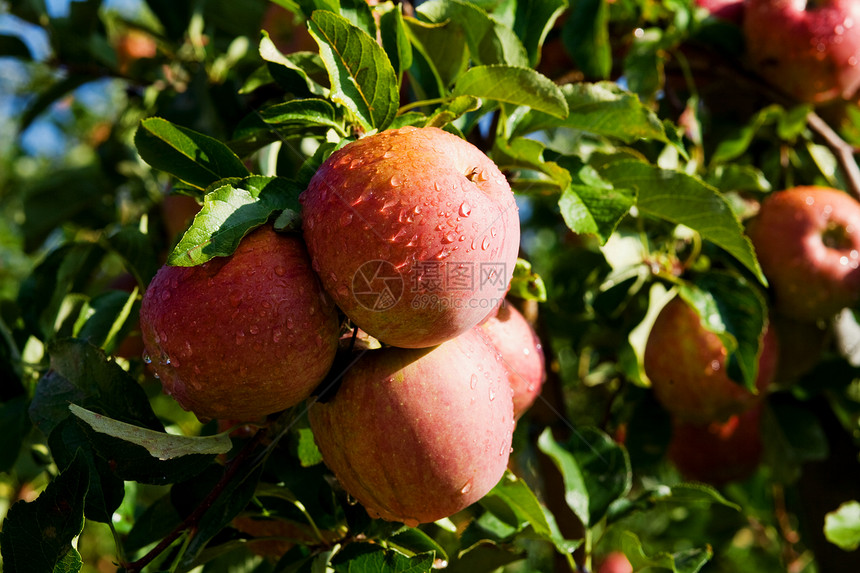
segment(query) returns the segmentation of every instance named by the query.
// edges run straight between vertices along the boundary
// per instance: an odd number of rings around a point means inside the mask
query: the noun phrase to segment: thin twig
[[[811,130],[819,135],[834,154],[845,175],[848,190],[856,199],[860,200],[860,169],[854,156],[855,148],[848,143],[815,112],[810,112],[807,117],[807,123]]]

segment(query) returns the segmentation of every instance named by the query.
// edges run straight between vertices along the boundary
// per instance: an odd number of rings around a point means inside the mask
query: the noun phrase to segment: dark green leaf
[[[564,480],[566,494],[565,498],[568,505],[586,526],[595,524],[606,514],[612,502],[627,494],[632,482],[630,463],[626,451],[603,432],[595,428],[580,428],[566,444],[559,444],[548,429],[543,432],[538,441],[538,446],[542,452],[550,456],[560,471]]]
[[[23,440],[31,428],[28,412],[29,401],[26,396],[19,396],[6,402],[0,403],[0,434],[3,438],[4,447],[0,449],[0,472],[10,472],[18,457]]]
[[[453,95],[470,95],[481,98],[529,107],[559,118],[568,117],[568,106],[562,92],[553,82],[533,69],[506,65],[474,66],[458,78],[453,90]]]
[[[419,554],[414,557],[408,557],[398,552],[385,549],[375,544],[365,543],[351,543],[343,550],[337,553],[331,561],[331,565],[337,573],[429,573],[432,569],[434,558],[432,553]]]
[[[282,87],[289,92],[301,97],[312,96],[328,97],[329,90],[319,83],[316,72],[318,67],[324,76],[324,68],[318,54],[307,52],[301,52],[285,55],[281,53],[270,38],[267,32],[263,31],[259,47],[260,56],[266,62],[267,68],[272,78]]]
[[[457,96],[446,104],[438,108],[431,117],[426,120],[423,126],[431,126],[443,128],[463,115],[470,112],[475,111],[480,108],[480,100],[472,96]]]
[[[563,43],[573,57],[575,62],[587,77],[592,78],[605,79],[609,77],[612,66],[612,54],[609,39],[609,3],[603,0],[575,0],[571,5],[571,12],[563,29]]]
[[[564,11],[569,3],[565,0],[518,0],[516,4],[516,10],[513,28],[521,40],[528,55],[530,67],[536,66],[541,56],[541,48],[546,37],[557,19]]]
[[[141,232],[139,225],[125,225],[108,236],[107,242],[110,249],[122,257],[125,262],[126,270],[132,274],[139,285],[147,285],[158,270],[159,265],[158,256],[154,247],[155,239],[152,235]]]
[[[574,232],[580,234],[589,234],[597,236],[602,244],[606,243],[621,221],[636,203],[636,192],[631,189],[616,189],[596,175],[591,180],[592,185],[573,184],[564,190],[559,200],[559,208],[566,224]]]
[[[45,488],[35,501],[27,503],[20,500],[10,508],[0,531],[0,540],[4,572],[11,573],[51,572],[58,568],[67,567],[76,560],[66,557],[68,553],[77,551],[72,547],[72,541],[83,529],[83,509],[88,483],[86,468],[82,461],[76,460]]]
[[[106,354],[112,354],[117,342],[121,340],[120,333],[128,330],[127,322],[136,323],[135,319],[128,320],[133,314],[136,318],[139,311],[138,298],[138,292],[135,288],[132,292],[117,290],[104,291],[84,304],[76,326],[75,338],[82,339],[102,348]]]
[[[466,48],[466,35],[461,27],[450,21],[439,23],[422,22],[414,18],[404,18],[411,43],[415,51],[410,72],[418,87],[424,87],[420,99],[438,98],[447,95],[448,88],[467,68],[469,52]]]
[[[275,177],[253,176],[240,180],[229,180],[206,194],[202,208],[169,257],[168,264],[179,266],[193,266],[206,262],[214,257],[231,255],[245,235],[255,228],[265,223],[273,213],[286,210],[299,214],[298,196],[301,191],[292,180]]]
[[[415,555],[422,554],[435,554],[435,559],[439,559],[448,560],[448,555],[442,546],[425,532],[417,528],[405,527],[387,539],[387,542],[400,550]]]
[[[332,88],[331,99],[345,107],[365,130],[384,130],[395,116],[399,105],[398,81],[394,70],[383,48],[367,33],[351,24],[347,19],[330,12],[317,10],[311,17],[309,28],[313,37],[320,47],[320,52],[328,72]]]
[[[153,167],[172,174],[189,185],[203,189],[223,178],[248,176],[249,172],[242,162],[226,145],[215,139],[192,130],[175,125],[161,118],[150,118],[142,121],[135,135],[135,143],[142,158]]]
[[[380,25],[382,44],[399,80],[404,72],[412,65],[412,48],[409,40],[408,33],[401,10],[400,5],[395,5],[395,7],[383,13],[380,19]]]
[[[302,467],[309,467],[318,464],[322,462],[322,455],[315,443],[312,431],[308,428],[299,428],[297,431],[298,436],[297,453],[298,458]]]
[[[31,60],[32,56],[28,47],[19,37],[6,34],[0,34],[0,57],[12,57],[27,60]]]
[[[731,378],[749,390],[755,392],[759,358],[761,353],[763,335],[767,321],[767,305],[762,293],[742,278],[724,273],[714,272],[697,276],[694,283],[682,285],[678,293],[694,308],[701,318],[703,327],[716,334],[724,344],[728,354],[728,373]]]
[[[513,31],[476,5],[458,0],[431,0],[420,5],[417,9],[418,14],[426,20],[435,23],[451,22],[460,27],[465,35],[471,58],[477,65],[497,64],[528,68],[529,62],[526,51],[519,39]]]
[[[696,178],[681,172],[661,169],[638,160],[624,158],[605,162],[591,161],[602,178],[609,181],[615,189],[631,189],[638,194],[637,206],[640,212],[686,226],[696,231],[705,239],[724,249],[744,265],[765,285],[766,280],[757,261],[753,248],[740,223],[725,198],[715,189]]]
[[[635,570],[652,567],[668,569],[676,573],[696,573],[713,557],[713,552],[710,546],[703,548],[694,548],[671,554],[662,552],[647,556],[639,539],[632,531],[624,531],[622,535],[622,549]]]

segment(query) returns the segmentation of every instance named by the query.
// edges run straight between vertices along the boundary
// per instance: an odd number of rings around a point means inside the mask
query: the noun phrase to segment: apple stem
[[[845,175],[847,189],[856,199],[860,200],[860,169],[854,156],[855,148],[848,143],[818,115],[811,111],[807,117],[807,123],[812,131],[819,135],[834,154]]]

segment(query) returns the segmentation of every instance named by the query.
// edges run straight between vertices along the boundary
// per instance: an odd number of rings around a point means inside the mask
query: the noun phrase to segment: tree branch
[[[814,112],[810,112],[807,118],[807,123],[811,130],[823,139],[825,143],[835,155],[845,175],[848,190],[856,199],[860,200],[860,169],[854,156],[854,147],[848,143],[819,116]]]

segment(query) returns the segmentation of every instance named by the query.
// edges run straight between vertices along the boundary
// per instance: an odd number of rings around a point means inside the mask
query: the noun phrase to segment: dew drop
[[[164,290],[161,294],[161,299],[162,301],[166,301],[170,299],[171,295],[172,294],[168,291],[170,290]]]
[[[476,374],[472,374],[471,376],[470,383],[470,388],[474,390],[476,387],[478,380],[478,378]]]
[[[471,479],[464,484],[460,490],[460,493],[464,495],[469,493],[472,489],[472,484]]]
[[[416,527],[418,526],[420,522],[416,519],[412,518],[404,518],[403,523],[409,527]]]
[[[236,335],[235,340],[236,345],[241,345],[244,343],[245,339],[245,334],[243,331],[239,331]]]
[[[336,291],[338,296],[343,300],[347,299],[349,295],[349,291],[348,287],[344,285],[341,285],[337,287]]]
[[[275,328],[273,332],[272,339],[274,343],[279,343],[282,338],[283,335],[283,331],[279,328]]]
[[[497,236],[497,232],[494,226],[492,229],[491,227],[491,233],[492,237],[496,237]]]
[[[492,401],[495,399],[496,394],[493,388],[490,388],[489,391],[489,400]]]
[[[232,291],[229,296],[229,300],[230,304],[234,307],[238,307],[242,300],[243,296],[242,292],[237,290],[238,291]]]
[[[150,364],[152,363],[152,359],[150,355],[149,354],[145,352],[142,357],[144,363],[146,364]]]
[[[402,180],[397,173],[390,178],[389,182],[392,187],[397,187],[401,185],[402,184]]]
[[[447,244],[453,243],[456,239],[457,237],[455,233],[451,232],[450,232],[444,236],[442,240],[442,243]]]
[[[284,276],[286,272],[286,269],[282,266],[276,266],[274,270],[275,274],[278,276]]]
[[[259,332],[259,328],[257,325],[253,325],[249,327],[249,333],[252,335],[257,335]]]
[[[341,227],[345,227],[347,226],[351,223],[353,219],[353,215],[351,212],[347,211],[340,217],[339,222],[339,223]]]
[[[461,217],[467,217],[470,215],[471,211],[471,207],[467,202],[463,202],[460,206],[458,211]]]
[[[482,250],[487,250],[490,244],[490,238],[486,236],[482,242],[481,247]]]

